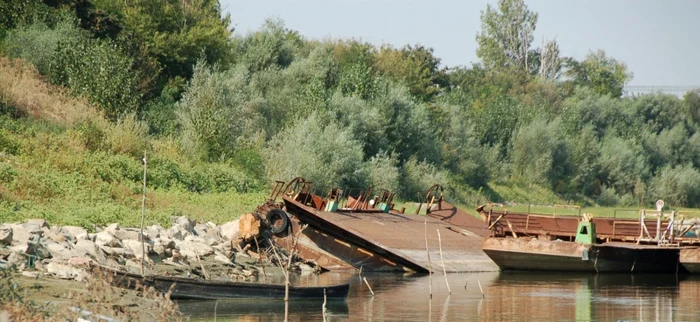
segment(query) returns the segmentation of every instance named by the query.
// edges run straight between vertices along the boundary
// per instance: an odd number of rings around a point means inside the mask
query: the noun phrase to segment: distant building
[[[637,96],[646,94],[661,93],[675,95],[679,97],[683,97],[686,93],[693,90],[700,89],[700,86],[625,86],[623,89],[623,97]]]

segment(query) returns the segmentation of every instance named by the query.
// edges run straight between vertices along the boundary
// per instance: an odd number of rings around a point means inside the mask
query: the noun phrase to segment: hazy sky
[[[626,63],[635,76],[629,85],[700,85],[700,42],[700,0],[637,1],[587,0],[576,1],[554,0],[525,0],[528,7],[539,14],[533,46],[540,46],[543,38],[556,38],[563,55],[581,59],[591,50],[604,49],[609,55]],[[434,48],[436,54],[446,66],[466,65],[477,61],[475,35],[480,29],[480,11],[485,9],[488,2],[493,4],[497,1],[472,0],[449,0],[417,1],[377,0],[371,1],[345,0],[263,1],[221,0],[224,10],[230,14],[237,33],[246,33],[258,29],[267,17],[280,17],[288,28],[299,31],[305,37],[314,39],[331,38],[356,38],[376,44],[388,43],[398,47],[408,44],[419,44]]]

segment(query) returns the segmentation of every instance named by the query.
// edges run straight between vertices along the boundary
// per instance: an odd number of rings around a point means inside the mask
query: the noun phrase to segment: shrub
[[[700,172],[689,164],[685,164],[677,167],[665,167],[654,180],[653,188],[660,199],[664,199],[669,204],[684,207],[696,207],[700,205]]]
[[[324,191],[332,187],[357,187],[364,184],[365,179],[362,175],[362,144],[354,139],[349,129],[341,126],[333,121],[329,121],[316,114],[311,114],[308,118],[296,120],[293,125],[286,128],[271,139],[263,152],[267,173],[267,181],[281,180],[285,181],[295,177],[301,176],[313,182],[315,186]]]
[[[391,154],[381,151],[378,154],[372,157],[366,162],[368,182],[375,189],[385,189],[392,192],[398,192],[399,182],[399,170],[397,166],[398,162],[396,155],[392,153]]]
[[[105,138],[105,143],[111,152],[119,154],[126,154],[138,158],[143,157],[144,152],[148,146],[148,125],[144,122],[137,120],[134,113],[122,117],[115,125],[111,125],[107,128]]]
[[[66,17],[52,28],[40,21],[27,25],[23,25],[15,29],[9,31],[4,42],[5,47],[5,51],[10,58],[21,58],[32,63],[40,73],[48,75],[53,67],[51,67],[59,62],[54,60],[59,43],[63,41],[70,41],[87,36],[82,34],[80,29],[76,26],[72,18]]]
[[[614,188],[610,187],[603,187],[600,194],[597,198],[596,201],[599,205],[604,206],[612,206],[616,205],[620,203],[620,198],[618,194],[616,192]]]
[[[193,76],[188,85],[184,94],[177,107],[178,120],[182,128],[183,145],[190,153],[206,160],[221,160],[230,157],[235,151],[237,141],[244,127],[244,119],[241,114],[241,107],[245,95],[241,89],[245,87],[246,75],[242,71],[236,70],[226,73],[219,73],[217,67],[209,68],[201,60],[195,67]]]
[[[120,48],[108,40],[96,40],[85,37],[63,40],[59,42],[53,59],[56,63],[51,65],[49,75],[52,82],[68,87],[78,95],[84,95],[99,104],[110,118],[115,119],[128,113],[137,111],[140,100],[137,90],[138,78],[132,69],[134,60],[122,52]]]
[[[536,120],[531,123],[520,128],[514,136],[512,143],[512,157],[514,176],[526,179],[530,183],[549,185],[553,189],[561,191],[559,185],[571,172],[570,153],[567,144],[558,134],[561,130],[559,120],[548,123],[544,120]]]
[[[402,182],[403,182],[400,192],[402,198],[409,200],[414,200],[418,196],[422,197],[427,190],[434,184],[438,184],[446,186],[448,182],[446,174],[435,166],[424,161],[418,161],[414,158],[410,158],[404,165],[402,170],[403,174]]]

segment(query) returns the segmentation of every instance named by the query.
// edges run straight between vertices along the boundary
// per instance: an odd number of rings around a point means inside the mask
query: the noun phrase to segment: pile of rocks
[[[171,227],[167,229],[159,225],[153,225],[144,228],[142,245],[139,228],[124,228],[117,224],[111,224],[92,233],[81,227],[69,226],[50,226],[44,219],[35,219],[19,224],[0,224],[0,268],[13,266],[25,271],[25,275],[48,273],[60,278],[82,280],[87,274],[86,269],[92,263],[134,271],[140,270],[142,258],[147,267],[166,266],[186,268],[176,271],[189,273],[190,266],[204,269],[203,263],[216,262],[234,267],[238,266],[248,275],[257,269],[244,267],[232,260],[237,253],[251,259],[246,263],[255,267],[260,261],[245,254],[237,247],[239,224],[238,220],[219,225],[212,223],[198,223],[182,215],[175,219]]]

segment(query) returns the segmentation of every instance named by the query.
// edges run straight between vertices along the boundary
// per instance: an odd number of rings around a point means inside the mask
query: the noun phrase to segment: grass
[[[264,186],[236,167],[223,163],[202,162],[188,158],[175,138],[149,138],[146,125],[129,115],[115,123],[109,122],[93,107],[81,99],[69,96],[61,88],[46,84],[40,75],[29,65],[20,60],[12,61],[0,56],[0,222],[16,222],[34,218],[44,218],[51,224],[83,226],[88,229],[114,222],[129,226],[140,224],[142,195],[143,166],[142,161],[144,150],[148,151],[147,207],[146,223],[168,226],[173,216],[185,215],[197,220],[221,223],[232,220],[252,210],[266,199],[267,192]]]

